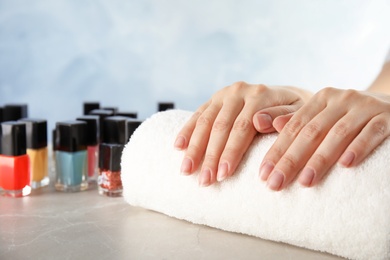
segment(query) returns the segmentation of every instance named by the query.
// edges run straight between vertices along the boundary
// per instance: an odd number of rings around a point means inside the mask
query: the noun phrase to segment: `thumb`
[[[281,130],[288,121],[290,119],[284,118],[285,115],[289,115],[293,113],[299,109],[300,105],[284,105],[280,106],[271,107],[257,111],[252,118],[253,124],[256,130],[260,133],[270,133]],[[276,117],[279,119],[275,122]]]
[[[280,133],[286,124],[292,117],[295,114],[293,113],[289,113],[291,114],[282,115],[275,118],[273,122],[273,126],[276,131]]]

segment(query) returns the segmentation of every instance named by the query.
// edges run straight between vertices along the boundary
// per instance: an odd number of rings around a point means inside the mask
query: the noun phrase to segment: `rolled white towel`
[[[173,148],[174,139],[182,126],[192,113],[175,109],[155,114],[144,122],[135,132],[123,152],[121,165],[124,198],[129,204],[157,211],[176,218],[228,231],[251,235],[265,239],[283,242],[306,248],[330,253],[352,259],[390,259],[390,171],[388,163],[390,150],[390,143],[388,139],[379,147],[358,167],[348,168],[334,166],[320,185],[312,188],[304,188],[295,182],[285,190],[278,192],[271,191],[258,179],[258,171],[260,162],[276,138],[276,134],[263,135],[256,137],[240,164],[233,177],[209,187],[199,187],[197,179],[198,172],[190,176],[181,176],[180,169],[183,153]]]

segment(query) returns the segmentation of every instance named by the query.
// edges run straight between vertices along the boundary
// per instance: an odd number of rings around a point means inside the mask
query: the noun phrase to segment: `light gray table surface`
[[[37,259],[329,259],[341,259],[334,256],[279,243],[239,234],[227,232],[204,226],[193,224],[166,216],[160,213],[133,207],[125,203],[122,197],[114,198],[99,195],[95,186],[88,191],[73,193],[65,193],[56,191],[51,185],[40,190],[35,191],[29,196],[22,198],[0,197],[0,260]]]

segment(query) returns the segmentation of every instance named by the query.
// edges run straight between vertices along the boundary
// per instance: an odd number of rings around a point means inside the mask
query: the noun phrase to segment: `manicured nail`
[[[279,191],[283,183],[285,178],[283,173],[278,170],[275,170],[270,176],[268,180],[267,185],[270,189],[275,191]]]
[[[266,114],[257,114],[257,130],[266,130],[272,127],[272,117],[270,115]]]
[[[309,167],[305,167],[300,174],[300,175],[298,180],[300,184],[306,187],[310,187],[314,179],[315,175],[315,171],[313,169]]]
[[[181,173],[184,175],[188,175],[190,174],[192,170],[193,162],[192,160],[186,157],[186,158],[183,159],[181,166]]]
[[[345,151],[341,157],[340,156],[339,162],[342,166],[347,167],[349,167],[352,163],[354,160],[356,156],[354,155],[356,154],[350,151],[346,151],[346,153]]]
[[[203,187],[209,186],[210,184],[211,177],[211,173],[210,169],[206,168],[207,169],[202,170],[199,177],[199,185]]]
[[[274,167],[274,166],[271,162],[267,161],[263,163],[260,169],[259,174],[260,178],[262,181],[266,181],[268,178]]]
[[[185,142],[185,138],[182,136],[178,136],[174,144],[174,147],[179,150],[182,150],[184,147]]]
[[[222,181],[226,179],[228,175],[228,171],[229,167],[227,162],[222,162],[224,163],[219,164],[217,175],[217,181],[221,182]]]

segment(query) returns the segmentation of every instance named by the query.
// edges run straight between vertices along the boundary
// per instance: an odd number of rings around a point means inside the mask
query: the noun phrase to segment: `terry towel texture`
[[[330,253],[352,259],[389,259],[390,255],[389,241],[390,225],[390,174],[389,163],[390,143],[388,139],[358,167],[349,169],[335,166],[319,186],[311,188],[302,188],[296,181],[286,190],[279,192],[271,192],[258,178],[259,163],[276,138],[276,134],[257,136],[243,159],[234,176],[218,184],[208,187],[199,187],[197,179],[198,172],[190,176],[180,176],[180,167],[184,152],[174,150],[173,145],[177,133],[190,116],[191,112],[176,110],[157,113],[148,119],[137,129],[124,149],[122,157],[122,177],[125,199],[129,204],[157,211],[176,218],[225,230],[254,236],[270,240],[279,241],[306,248]]]

